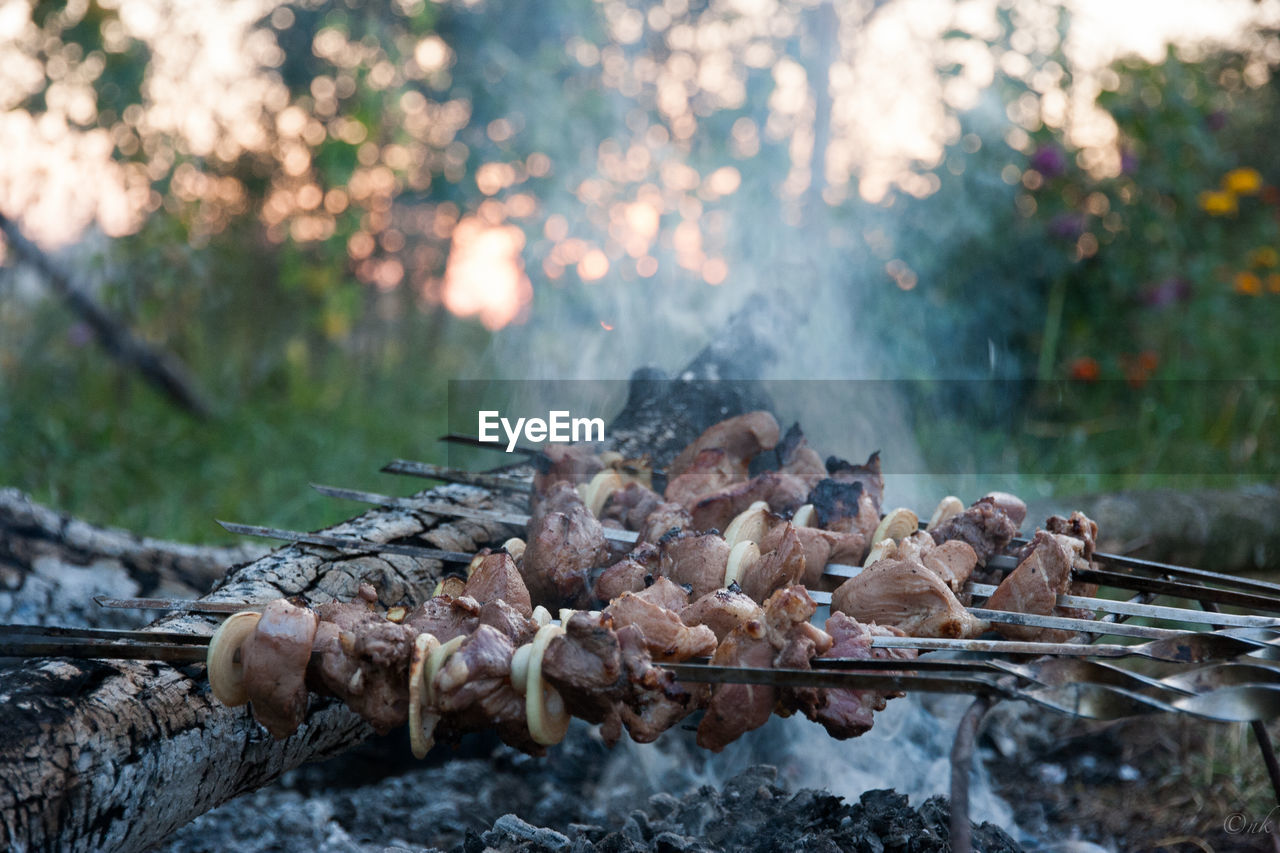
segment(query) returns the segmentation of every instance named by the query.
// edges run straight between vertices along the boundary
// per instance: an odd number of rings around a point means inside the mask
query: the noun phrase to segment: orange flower
[[[1146,350],[1138,355],[1138,365],[1145,371],[1149,373],[1155,370],[1159,364],[1159,357],[1158,353],[1152,350]]]
[[[1243,271],[1235,274],[1234,279],[1234,288],[1235,292],[1245,295],[1256,296],[1261,294],[1262,290],[1262,282],[1259,276],[1252,272]]]
[[[1073,380],[1092,382],[1097,381],[1101,375],[1100,366],[1096,359],[1088,357],[1081,357],[1072,361],[1069,366],[1069,374]]]
[[[1262,175],[1254,168],[1237,168],[1227,173],[1224,177],[1222,183],[1223,189],[1231,193],[1242,195],[1250,195],[1258,192],[1262,187]]]
[[[1280,294],[1280,273],[1270,273],[1267,277],[1267,287],[1270,292]]]
[[[1238,209],[1237,199],[1234,193],[1222,191],[1207,191],[1201,193],[1199,197],[1199,204],[1202,209],[1214,216],[1224,216],[1236,213]]]

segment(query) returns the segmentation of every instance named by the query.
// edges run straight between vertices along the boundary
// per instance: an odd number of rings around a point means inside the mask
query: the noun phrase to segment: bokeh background
[[[0,0],[0,209],[138,338],[181,359],[212,413],[193,415],[111,355],[46,278],[0,245],[0,481],[89,520],[189,542],[226,540],[213,517],[314,528],[349,511],[308,494],[307,479],[382,487],[373,471],[393,456],[439,461],[449,379],[624,378],[644,364],[675,371],[745,314],[776,346],[757,372],[780,378],[971,380],[1002,379],[996,406],[975,408],[960,399],[911,425],[927,466],[965,450],[1035,494],[1276,479],[1280,353],[1280,202],[1274,140],[1280,137],[1280,3],[1267,1],[827,0],[546,0],[538,3],[317,0],[196,3]],[[1067,383],[1072,394],[1046,397],[1046,383]]]

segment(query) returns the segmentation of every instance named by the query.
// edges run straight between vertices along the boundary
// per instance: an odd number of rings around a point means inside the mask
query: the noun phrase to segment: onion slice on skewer
[[[229,617],[210,638],[206,660],[208,677],[213,694],[221,703],[229,707],[237,707],[248,703],[248,694],[244,687],[243,664],[236,658],[244,641],[255,631],[262,614],[255,611],[240,611]]]
[[[899,507],[886,514],[877,527],[872,538],[873,546],[882,540],[887,539],[901,540],[915,533],[919,528],[919,520],[916,514],[909,509]]]
[[[428,682],[425,678],[428,658],[441,644],[432,634],[423,632],[416,637],[410,665],[409,686],[409,727],[412,752],[417,759],[424,758],[434,743],[433,733],[440,716],[424,709],[424,705],[427,699]]]
[[[551,746],[562,741],[567,731],[570,717],[558,692],[551,686],[545,683],[542,676],[542,663],[547,647],[552,639],[565,633],[563,625],[549,624],[540,628],[530,644],[520,647],[512,658],[511,681],[518,691],[523,690],[526,701],[526,716],[531,739],[544,746]]]

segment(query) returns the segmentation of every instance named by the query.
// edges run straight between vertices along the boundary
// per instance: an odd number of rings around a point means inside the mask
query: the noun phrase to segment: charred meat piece
[[[504,601],[527,618],[532,616],[532,606],[530,596],[514,559],[503,550],[485,556],[467,579],[464,589],[464,594],[483,604],[493,601]]]
[[[752,619],[729,632],[712,657],[712,665],[762,668],[787,667],[808,668],[811,657],[830,648],[832,638],[808,623],[817,606],[801,586],[776,591],[766,603],[761,618]],[[747,731],[757,728],[767,721],[779,699],[780,690],[770,685],[726,684],[715,685],[705,716],[698,727],[697,744],[717,752]],[[814,699],[792,696],[787,705],[793,707],[814,703]]]
[[[559,444],[546,444],[541,453],[531,459],[536,471],[533,482],[535,496],[546,494],[555,483],[567,482],[574,486],[587,482],[604,467],[594,449],[589,445]]]
[[[381,734],[406,723],[408,714],[408,669],[414,637],[421,630],[389,621],[363,604],[329,604],[320,606],[321,624],[314,639],[314,651],[321,653],[317,674],[323,686],[371,724]],[[439,624],[447,628],[469,620],[442,618]],[[476,612],[479,608],[474,601],[466,599]],[[422,614],[432,602],[427,602],[417,613]],[[475,625],[473,614],[469,624]]]
[[[439,642],[444,643],[458,636],[471,634],[479,623],[481,608],[478,602],[468,597],[455,598],[447,595],[438,595],[424,602],[409,613],[403,623],[410,628],[415,636],[420,633],[431,633]],[[349,605],[327,605],[321,608],[322,619],[342,623],[336,617],[338,612],[325,609],[332,607],[349,607]]]
[[[823,726],[832,737],[842,739],[860,736],[873,726],[873,712],[883,710],[888,699],[903,695],[897,692],[890,693],[872,690],[828,689],[821,692],[825,701],[807,716]],[[901,659],[908,662],[918,656],[915,649],[879,649],[871,646],[874,636],[903,636],[903,632],[893,627],[863,624],[843,613],[836,612],[825,622],[825,630],[833,639],[833,646],[819,657],[851,659]]]
[[[1002,552],[1017,533],[1017,526],[993,499],[983,498],[976,502],[962,513],[951,518],[929,531],[936,543],[940,544],[947,541],[957,539],[965,542],[972,547],[978,559],[978,564],[984,566],[993,556]]]
[[[663,732],[685,719],[696,708],[707,691],[704,685],[687,687],[675,681],[670,672],[657,668],[652,665],[644,635],[635,625],[620,627],[615,633],[624,670],[627,693],[624,701],[616,709],[631,738],[639,743],[651,743]]]
[[[638,529],[640,543],[655,543],[672,531],[683,531],[696,532],[691,514],[683,505],[675,502],[665,502],[660,504],[646,517],[644,522]]]
[[[709,655],[716,649],[717,640],[713,631],[704,625],[690,626],[683,623],[677,613],[642,597],[643,593],[624,593],[605,609],[616,627],[633,626],[642,632],[645,645],[654,660],[676,662],[694,657]]]
[[[753,564],[745,568],[738,579],[742,592],[753,600],[764,602],[774,591],[798,583],[805,576],[806,560],[805,552],[796,529],[789,523],[784,523],[772,549]]]
[[[859,533],[841,533],[814,527],[794,527],[790,525],[775,524],[760,541],[760,551],[766,554],[776,549],[791,526],[799,540],[805,556],[805,572],[799,582],[809,588],[816,588],[827,565],[833,563],[858,565],[863,561],[866,551],[865,538]]]
[[[804,500],[813,505],[821,528],[837,532],[860,536],[869,544],[880,521],[879,505],[861,481],[845,481],[829,478],[818,482]]]
[[[828,475],[820,455],[810,447],[798,423],[792,425],[776,448],[780,464],[780,471],[796,476],[805,482],[808,491]]]
[[[1086,564],[1091,563],[1095,551],[1098,532],[1097,524],[1085,514],[1077,511],[1072,513],[1070,517],[1065,519],[1059,516],[1051,516],[1046,522],[1045,528],[1051,533],[1068,536],[1080,540],[1082,544],[1081,555]]]
[[[553,486],[546,502],[550,511],[530,521],[528,542],[520,567],[527,588],[532,598],[549,606],[585,602],[588,570],[605,562],[608,552],[602,526],[582,503],[575,490],[567,483],[559,483]]]
[[[690,596],[697,598],[723,586],[730,548],[722,537],[713,533],[701,534],[681,533],[665,537],[659,542],[660,556],[659,574],[691,588]]]
[[[443,663],[433,682],[435,702],[433,710],[443,716],[436,730],[441,736],[453,738],[465,732],[494,728],[504,742],[529,754],[540,755],[546,752],[529,736],[524,699],[512,686],[509,679],[514,646],[510,639],[500,631],[487,625],[480,625]]]
[[[687,625],[703,625],[713,630],[718,642],[722,642],[731,631],[751,620],[763,618],[763,610],[759,604],[739,591],[736,586],[718,589],[699,598],[680,611],[681,620]]]
[[[660,563],[660,552],[657,546],[649,543],[642,543],[624,558],[605,569],[595,579],[592,589],[592,594],[597,601],[610,601],[625,592],[638,592],[644,589],[646,585],[658,572]]]
[[[863,465],[856,465],[833,456],[827,459],[826,468],[830,478],[838,482],[848,484],[860,484],[862,491],[872,502],[878,515],[882,506],[884,485],[879,452],[875,450]]]
[[[241,649],[245,689],[251,702],[254,718],[276,738],[285,738],[294,732],[304,719],[308,706],[308,697],[305,676],[319,622],[318,614],[309,608],[296,606],[283,599],[277,599],[266,606],[255,630],[242,644]]]
[[[735,482],[723,488],[701,495],[692,504],[686,503],[691,515],[694,528],[700,530],[724,530],[735,517],[758,501],[765,501],[773,512],[783,514],[791,513],[805,503],[810,491],[809,483],[805,478],[785,472],[775,471],[763,473],[744,482]]]
[[[687,469],[669,481],[664,494],[666,500],[688,508],[693,507],[701,497],[720,492],[747,479],[747,465],[720,448],[709,448],[699,452]]]
[[[986,629],[986,623],[976,619],[962,606],[950,588],[936,573],[917,561],[900,559],[885,559],[872,564],[858,575],[845,581],[832,595],[832,612],[840,611],[865,624],[874,623],[897,627],[911,637],[973,638]]]
[[[620,522],[623,529],[637,531],[642,530],[648,517],[665,500],[659,494],[639,483],[632,481],[612,493],[606,502],[600,516],[602,521],[613,520]]]
[[[1080,541],[1041,530],[1036,533],[1025,556],[1014,571],[1007,576],[987,601],[987,608],[1033,614],[1047,615],[1055,612],[1057,596],[1066,592],[1069,585],[1074,553],[1071,544]],[[1063,642],[1075,635],[1073,631],[996,623],[995,629],[1009,639],[1028,641]]]
[[[620,649],[610,619],[600,614],[577,612],[565,624],[565,634],[550,640],[542,662],[543,677],[557,690],[570,713],[589,722],[605,724],[605,733],[618,733],[619,720],[617,706],[627,693]]]
[[[774,448],[779,442],[780,427],[770,412],[759,410],[727,419],[711,426],[681,452],[667,468],[668,479],[674,480],[691,468],[696,457],[706,449],[721,449],[739,467],[740,472],[735,480],[746,480],[749,462],[762,451]]]

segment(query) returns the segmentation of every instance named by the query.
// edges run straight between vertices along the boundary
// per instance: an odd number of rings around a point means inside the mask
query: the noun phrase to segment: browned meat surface
[[[499,599],[487,602],[480,607],[479,624],[489,626],[497,630],[509,638],[516,647],[530,641],[538,627],[530,618],[514,608],[506,602]]]
[[[1045,528],[1052,533],[1068,536],[1079,540],[1083,543],[1081,555],[1085,563],[1091,563],[1095,551],[1098,532],[1097,524],[1085,514],[1077,511],[1072,513],[1070,517],[1065,519],[1059,516],[1051,516],[1046,522]]]
[[[667,501],[674,502],[688,508],[693,507],[702,496],[719,492],[735,484],[744,482],[748,477],[747,465],[720,448],[709,448],[700,452],[693,460],[691,465],[679,475],[669,480],[664,495]]]
[[[532,461],[536,471],[533,483],[535,495],[544,495],[556,482],[567,482],[575,486],[589,481],[597,473],[604,468],[593,447],[589,445],[557,444],[546,444],[540,455],[533,457]]]
[[[567,513],[583,505],[581,495],[575,486],[568,482],[561,481],[551,485],[546,492],[536,496],[535,504],[531,512],[528,528],[531,529],[539,525],[546,516],[555,512]]]
[[[1008,516],[1016,528],[1020,528],[1027,515],[1027,505],[1018,497],[1010,493],[996,491],[987,493],[983,499],[992,502]]]
[[[566,622],[564,635],[551,639],[543,659],[542,668],[544,677],[560,694],[570,714],[592,723],[605,723],[608,732],[610,718],[617,722],[616,704],[625,694],[626,688],[620,650],[610,619],[578,611]]]
[[[675,502],[665,502],[658,505],[646,518],[644,522],[638,529],[640,542],[655,543],[673,530],[684,530],[696,532],[690,513],[683,505]]]
[[[936,573],[915,560],[887,559],[873,564],[858,575],[845,581],[833,594],[832,611],[845,613],[860,622],[895,626],[910,636],[962,638],[975,637],[985,629],[985,624],[968,613],[951,590]]]
[[[415,633],[430,633],[442,644],[458,636],[472,633],[478,624],[481,609],[479,603],[469,597],[455,598],[445,595],[438,595],[424,602],[409,613],[403,623]],[[331,604],[321,608],[321,617],[326,620],[332,620],[326,608]],[[348,605],[337,605],[344,608]]]
[[[763,618],[751,620],[732,630],[720,644],[712,658],[712,664],[727,666],[749,666],[759,668],[788,667],[808,668],[810,658],[830,648],[831,638],[808,623],[817,606],[800,586],[776,591],[765,604]],[[713,689],[706,713],[698,728],[697,744],[717,752],[742,734],[766,723],[779,699],[779,691],[770,685],[718,684]],[[817,692],[787,691],[793,694],[785,704],[792,708],[813,704]]]
[[[309,608],[295,606],[282,598],[271,602],[266,606],[254,632],[245,640],[241,648],[245,689],[252,704],[253,717],[276,738],[285,738],[295,731],[304,719],[308,706],[308,695],[305,678],[319,621],[317,613]]]
[[[1042,530],[1037,532],[1029,546],[1030,550],[1015,569],[1002,582],[988,600],[986,606],[991,609],[1046,615],[1055,612],[1057,596],[1066,592],[1069,583],[1074,554],[1070,543],[1078,541],[1068,537],[1062,537]],[[1070,631],[995,623],[994,628],[1009,639],[1028,641],[1064,642],[1076,633]]]
[[[739,591],[721,588],[706,594],[685,607],[680,613],[681,620],[688,625],[703,625],[713,630],[718,642],[722,642],[731,631],[753,619],[763,619],[763,610],[759,604]]]
[[[660,560],[660,552],[656,545],[643,542],[625,557],[604,570],[597,576],[592,588],[592,593],[595,599],[601,601],[610,601],[625,592],[640,592],[659,570]]]
[[[746,568],[738,579],[742,592],[752,599],[763,602],[776,590],[798,583],[805,574],[806,561],[805,552],[795,528],[789,522],[781,525],[782,530],[774,547],[754,564]]]
[[[856,465],[835,457],[829,457],[826,463],[826,468],[831,479],[846,484],[861,484],[862,493],[868,496],[878,514],[883,502],[883,492],[884,486],[879,451],[872,453],[864,464]]]
[[[813,588],[817,586],[828,563],[859,565],[863,560],[866,552],[865,539],[861,534],[837,532],[814,527],[793,528],[803,550],[805,559],[805,571],[800,581],[805,587]],[[790,525],[777,524],[771,527],[760,542],[760,549],[763,554],[776,550]]]
[[[527,617],[532,616],[532,606],[530,596],[514,559],[504,551],[486,555],[465,582],[464,594],[483,604],[491,601],[502,600]]]
[[[365,604],[328,604],[320,607],[321,627],[316,634],[314,650],[322,654],[317,673],[324,687],[343,700],[346,705],[365,719],[381,734],[406,723],[408,711],[408,668],[414,636],[422,630],[388,621],[383,615],[369,610]],[[473,610],[470,619],[460,619],[454,614],[443,615],[445,610],[457,604],[453,602],[434,607],[428,602],[416,610],[420,622],[428,621],[424,614],[430,612],[440,619],[435,624],[443,630],[467,623],[473,626],[479,607],[473,600],[463,599],[470,604],[458,610]]]
[[[813,504],[820,528],[862,537],[864,543],[869,543],[880,520],[879,506],[860,481],[849,482],[828,478],[818,482],[806,497],[805,502]]]
[[[724,530],[735,517],[757,501],[765,501],[774,513],[790,514],[806,502],[811,487],[804,478],[790,473],[774,471],[761,474],[744,482],[737,482],[712,492],[703,494],[693,504],[688,504],[694,528],[700,530]]]
[[[613,492],[607,501],[601,513],[601,521],[612,519],[619,521],[624,529],[636,531],[643,529],[647,518],[664,501],[662,497],[652,490],[639,483],[633,481],[627,483],[623,488]]]
[[[984,498],[975,503],[962,513],[942,523],[929,532],[938,544],[951,540],[958,539],[970,545],[977,556],[979,565],[985,566],[992,556],[1002,552],[1017,533],[1017,527],[1006,513],[992,500]]]
[[[710,655],[716,648],[717,640],[713,631],[704,625],[690,626],[683,623],[676,612],[633,593],[626,593],[612,602],[605,611],[612,619],[616,627],[632,626],[640,630],[643,635],[645,646],[655,660],[679,662],[694,657]]]
[[[665,577],[659,577],[651,585],[637,593],[636,597],[677,613],[689,604],[689,596],[686,590]]]
[[[480,625],[446,660],[434,679],[435,710],[443,715],[439,731],[443,737],[453,738],[462,733],[493,728],[504,742],[531,754],[540,755],[546,752],[529,736],[525,708],[525,699],[509,684],[510,666],[515,647],[506,635],[487,625]]]
[[[547,502],[556,509],[530,521],[528,543],[520,565],[520,570],[532,599],[547,606],[587,602],[587,579],[589,570],[606,562],[608,551],[603,529],[568,483],[560,483],[553,487]]]
[[[675,681],[670,673],[652,666],[644,636],[636,626],[624,626],[615,632],[626,678],[628,692],[626,698],[617,708],[620,717],[632,739],[639,743],[652,743],[663,732],[680,722],[699,706],[700,699],[707,692],[704,685],[685,686]]]
[[[753,411],[720,422],[710,427],[680,453],[667,468],[668,479],[676,479],[692,466],[695,458],[705,449],[721,449],[740,466],[740,475],[735,479],[746,480],[748,463],[761,451],[774,448],[779,442],[780,428],[774,416],[766,411]]]
[[[977,556],[971,546],[960,540],[949,540],[930,549],[922,555],[922,563],[937,574],[953,591],[959,593],[972,574],[977,562]]]
[[[713,534],[696,534],[683,533],[663,539],[659,544],[661,555],[659,574],[669,578],[677,583],[691,587],[690,596],[697,598],[723,586],[730,548],[721,536]]]
[[[822,725],[833,738],[844,739],[860,736],[873,726],[873,713],[884,709],[887,700],[903,694],[870,690],[828,689],[822,691],[824,702],[807,716]],[[878,649],[871,646],[873,636],[903,636],[903,632],[893,627],[863,624],[837,611],[825,622],[825,630],[833,639],[833,646],[819,657],[854,659],[893,659],[912,660],[918,655],[914,649]]]

